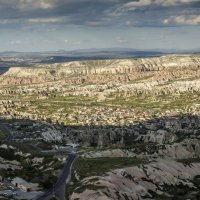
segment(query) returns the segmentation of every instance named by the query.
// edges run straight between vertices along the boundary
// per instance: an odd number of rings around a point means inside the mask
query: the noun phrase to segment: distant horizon
[[[159,52],[168,53],[173,52],[171,53],[178,52],[190,52],[194,51],[195,52],[200,51],[200,48],[188,49],[164,49],[160,48],[154,49],[138,49],[132,48],[114,47],[111,47],[107,48],[89,48],[71,49],[73,50],[66,49],[62,49],[48,50],[38,51],[21,51],[11,50],[1,51],[0,49],[0,53],[40,53],[57,52],[62,52],[62,51],[67,53],[67,52],[71,53],[70,52],[84,53],[85,50],[85,53],[92,53],[92,51],[97,53],[103,51],[113,52],[116,51],[126,52],[130,51],[147,52]]]

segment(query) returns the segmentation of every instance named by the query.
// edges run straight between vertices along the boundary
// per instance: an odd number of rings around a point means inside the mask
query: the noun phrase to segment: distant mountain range
[[[196,53],[200,53],[200,49],[188,50],[181,50],[167,49],[169,50],[162,49],[142,50],[127,48],[108,48],[98,49],[92,48],[94,49],[82,49],[69,51],[63,50],[54,51],[38,52],[22,52],[12,51],[0,52],[0,56],[8,56],[25,57],[46,56],[62,56],[71,58],[72,57],[76,58],[81,57],[94,57],[94,59],[98,58],[101,59],[106,58],[104,59],[111,58],[117,58],[138,57],[159,56],[165,54],[175,54]]]

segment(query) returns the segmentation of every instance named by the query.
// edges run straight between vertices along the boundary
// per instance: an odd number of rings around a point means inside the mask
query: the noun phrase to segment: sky
[[[24,51],[28,52],[39,51],[70,50],[80,49],[103,48],[131,48],[140,50],[171,49],[183,50],[200,49],[200,0],[106,0],[0,0],[0,51]]]

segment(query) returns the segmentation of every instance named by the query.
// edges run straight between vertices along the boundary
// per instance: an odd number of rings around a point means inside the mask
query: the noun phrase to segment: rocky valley
[[[200,199],[200,87],[200,54],[191,55],[167,55],[158,57],[102,60],[79,61],[48,64],[37,64],[33,66],[12,67],[0,76],[0,143],[0,175],[5,178],[19,176],[31,183],[40,185],[33,194],[34,198],[43,191],[53,185],[60,173],[66,159],[65,151],[69,151],[66,145],[73,144],[82,146],[77,152],[77,157],[73,167],[71,180],[66,187],[66,198],[73,200],[95,199],[102,200],[179,199]],[[22,197],[13,196],[14,200]],[[44,177],[41,181],[39,177]],[[5,156],[9,153],[10,157]]]

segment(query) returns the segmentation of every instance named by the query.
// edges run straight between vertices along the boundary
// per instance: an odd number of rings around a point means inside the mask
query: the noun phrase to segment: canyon
[[[109,199],[129,200],[152,199],[199,199],[199,186],[200,123],[200,55],[196,54],[190,55],[167,55],[158,57],[100,60],[78,61],[48,64],[37,64],[33,66],[12,67],[0,76],[0,117],[12,131],[12,143],[21,142],[25,147],[44,152],[53,152],[66,144],[79,144],[81,148],[74,166],[71,182],[67,189],[67,197],[73,200],[96,199],[100,200]],[[17,166],[14,161],[12,169],[20,170],[18,166],[23,166],[19,159]],[[1,164],[5,167],[3,162],[7,159],[1,158]],[[2,145],[7,145],[5,140]],[[51,161],[56,165],[56,160]],[[64,158],[60,157],[59,162]],[[12,164],[11,161],[5,161]]]

